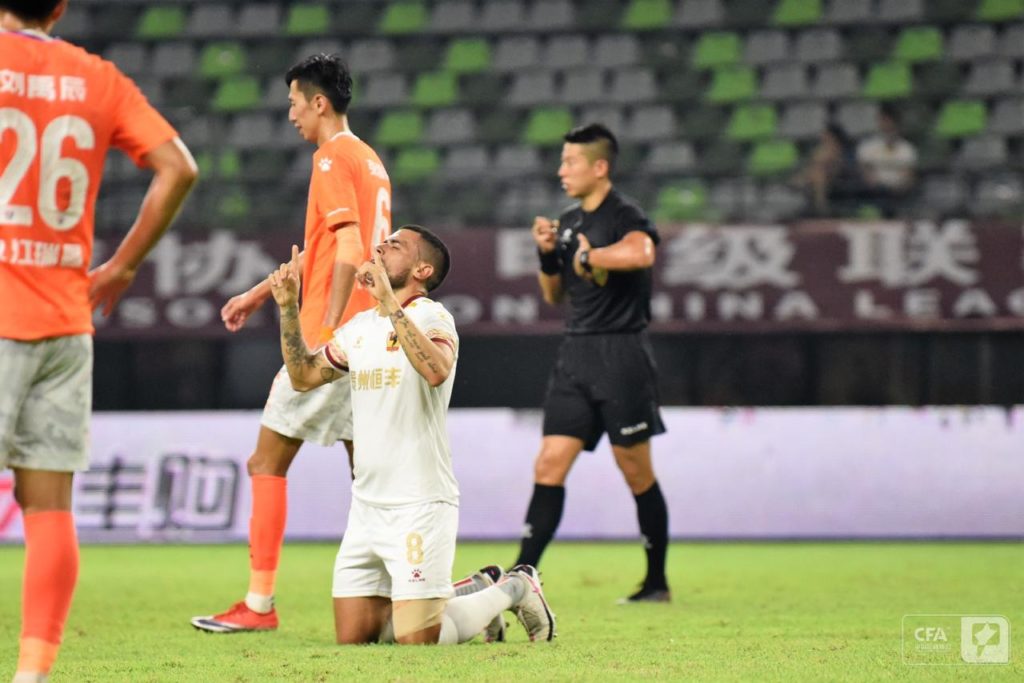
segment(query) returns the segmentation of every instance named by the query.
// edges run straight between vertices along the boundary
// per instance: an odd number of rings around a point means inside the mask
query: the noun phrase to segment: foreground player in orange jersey
[[[332,338],[335,328],[375,304],[367,291],[354,288],[356,268],[370,258],[370,247],[385,240],[390,232],[391,187],[387,172],[376,153],[349,129],[346,113],[352,96],[352,77],[338,56],[321,54],[310,57],[291,68],[285,78],[289,88],[289,118],[304,139],[317,145],[313,158],[305,228],[305,247],[300,257],[302,268],[302,303],[301,330],[306,344],[317,349]],[[350,391],[347,383],[330,384],[304,394],[294,391],[283,366],[270,389],[255,450],[247,463],[252,482],[252,513],[250,523],[250,584],[245,598],[221,614],[192,618],[195,628],[217,633],[277,629],[278,619],[273,603],[274,588],[286,521],[286,473],[304,441],[330,446],[342,439],[352,460],[352,419]],[[272,295],[268,279],[230,300],[221,313],[228,330],[235,331]]]
[[[87,469],[92,385],[92,309],[101,306],[108,315],[132,281],[141,262],[172,221],[198,175],[195,163],[173,128],[114,65],[48,34],[67,7],[67,0],[0,1],[0,294],[0,466],[14,470],[16,500],[23,511],[26,548],[20,650],[15,682],[45,681],[57,655],[77,578],[79,560],[77,539],[71,509],[73,472]],[[132,227],[112,257],[90,273],[86,271],[92,255],[95,204],[108,148],[115,147],[155,174]]]

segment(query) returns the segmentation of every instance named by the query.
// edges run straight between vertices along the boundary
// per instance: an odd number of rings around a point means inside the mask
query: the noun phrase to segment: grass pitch
[[[51,678],[52,683],[100,681],[427,681],[674,680],[743,681],[1024,680],[1024,545],[1007,543],[915,543],[673,544],[668,560],[675,601],[670,605],[616,606],[615,599],[629,592],[642,573],[642,553],[637,545],[554,543],[543,561],[545,590],[558,617],[559,638],[552,644],[530,644],[514,618],[508,643],[487,645],[479,641],[445,648],[380,646],[342,647],[334,645],[329,591],[334,544],[287,544],[283,557],[278,592],[281,629],[273,634],[212,635],[192,630],[189,617],[222,610],[243,595],[247,579],[247,553],[244,546],[84,546],[80,580],[61,655]],[[904,614],[1003,614],[1014,628],[1009,665],[909,666],[901,658],[901,619]],[[11,675],[16,664],[22,548],[9,546],[0,550],[0,680]],[[462,544],[455,564],[459,576],[485,564],[510,562],[516,553],[512,544]]]

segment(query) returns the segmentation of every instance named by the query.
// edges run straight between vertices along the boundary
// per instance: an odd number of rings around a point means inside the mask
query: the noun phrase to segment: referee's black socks
[[[667,506],[657,481],[643,493],[634,496],[637,507],[637,514],[641,533],[644,537],[647,560],[647,575],[643,584],[645,588],[660,589],[668,589],[665,571],[666,557],[668,545],[668,515]]]
[[[565,487],[535,484],[533,494],[529,504],[519,555],[515,564],[526,564],[536,567],[546,547],[552,539],[560,522],[564,507],[565,495]]]

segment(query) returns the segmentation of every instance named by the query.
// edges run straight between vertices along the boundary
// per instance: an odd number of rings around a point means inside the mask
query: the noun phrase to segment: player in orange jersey
[[[172,221],[197,176],[196,164],[170,124],[150,105],[134,83],[110,63],[48,34],[67,7],[67,0],[0,0],[0,375],[0,467],[10,467],[14,473],[16,499],[22,510],[26,548],[20,652],[14,681],[45,681],[57,654],[77,578],[78,546],[71,510],[73,472],[87,469],[92,383],[92,308],[100,307],[108,315],[131,282],[141,262]],[[107,152],[113,146],[155,174],[134,223],[112,258],[88,273],[92,253],[95,203]]]
[[[390,235],[391,186],[387,172],[376,153],[348,128],[347,111],[352,95],[352,78],[338,56],[319,54],[306,59],[288,70],[285,80],[289,88],[289,118],[304,139],[317,145],[313,157],[306,217],[304,249],[302,253],[302,302],[301,329],[306,344],[317,349],[331,339],[336,328],[375,303],[367,291],[354,287],[356,268],[370,258],[370,249]],[[347,383],[333,383],[303,394],[294,390],[283,366],[273,382],[263,415],[256,447],[247,464],[252,482],[252,512],[250,522],[250,582],[246,597],[221,614],[192,618],[195,628],[217,633],[277,629],[278,619],[273,604],[274,587],[286,522],[286,473],[304,441],[328,446],[342,440],[352,461],[352,418],[350,390]],[[269,278],[228,302],[221,312],[227,329],[235,332],[271,296]]]

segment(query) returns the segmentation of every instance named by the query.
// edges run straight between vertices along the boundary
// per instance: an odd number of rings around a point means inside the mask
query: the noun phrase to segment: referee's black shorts
[[[612,445],[630,446],[647,440],[666,431],[659,411],[655,361],[647,332],[628,333],[591,335],[567,335],[560,346],[555,366],[550,378],[544,404],[543,434],[571,436],[582,440],[586,451],[594,450],[603,433],[607,432]]]

